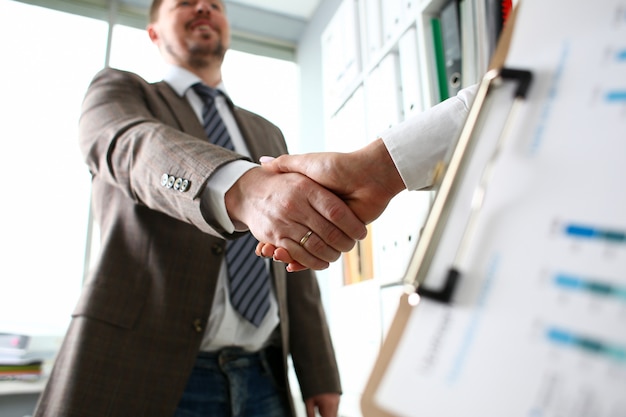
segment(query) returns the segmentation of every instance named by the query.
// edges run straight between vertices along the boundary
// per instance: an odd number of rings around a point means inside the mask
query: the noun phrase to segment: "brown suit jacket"
[[[199,197],[207,180],[218,167],[242,156],[210,144],[199,122],[185,98],[181,98],[164,82],[150,84],[134,74],[106,68],[96,75],[85,96],[79,131],[81,149],[93,178],[92,188],[93,210],[100,227],[101,256],[84,287],[49,381],[36,409],[36,417],[172,416],[195,361],[215,291],[218,271],[224,255],[225,237],[214,219],[204,218],[200,210]],[[279,307],[283,363],[291,353],[304,398],[323,392],[341,392],[337,367],[315,275],[309,271],[287,275],[283,265],[276,265],[272,271]],[[233,111],[253,158],[286,153],[286,145],[279,128],[257,115],[234,106]],[[162,174],[189,180],[189,187],[183,192],[161,185]]]

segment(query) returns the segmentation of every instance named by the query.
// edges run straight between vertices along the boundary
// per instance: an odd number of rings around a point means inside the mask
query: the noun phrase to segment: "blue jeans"
[[[200,352],[174,417],[286,417],[290,415],[283,379],[283,374],[276,371],[276,362],[280,358],[274,358],[265,351],[250,353],[237,348],[227,348],[215,353]]]

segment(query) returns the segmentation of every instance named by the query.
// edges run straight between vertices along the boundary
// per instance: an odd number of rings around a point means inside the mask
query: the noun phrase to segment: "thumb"
[[[271,156],[260,156],[259,161],[264,169],[275,172],[280,172],[280,168],[278,166],[275,162],[276,158]]]
[[[315,417],[315,403],[312,399],[308,399],[305,401],[305,405],[306,413],[307,417]]]
[[[299,172],[298,168],[297,170],[298,161],[294,155],[285,155],[287,154],[276,157],[266,156],[261,156],[259,160],[263,168],[276,172],[282,172],[286,173],[291,172]]]

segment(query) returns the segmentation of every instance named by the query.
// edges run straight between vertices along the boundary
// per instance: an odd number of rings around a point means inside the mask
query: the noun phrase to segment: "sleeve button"
[[[188,190],[190,183],[187,179],[183,179],[179,190],[180,192],[184,192]]]

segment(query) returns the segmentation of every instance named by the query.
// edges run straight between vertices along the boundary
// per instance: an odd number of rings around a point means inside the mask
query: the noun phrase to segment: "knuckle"
[[[345,252],[351,250],[356,242],[347,237],[342,231],[333,225],[330,224],[325,227],[326,241],[328,245],[337,250],[341,252]]]
[[[328,205],[328,217],[331,222],[336,223],[340,222],[345,219],[347,212],[347,208],[343,202],[338,202],[330,201]]]
[[[321,256],[325,251],[327,245],[326,244],[321,238],[317,237],[312,236],[308,241],[310,246],[308,250],[312,253],[318,255],[316,256]]]

